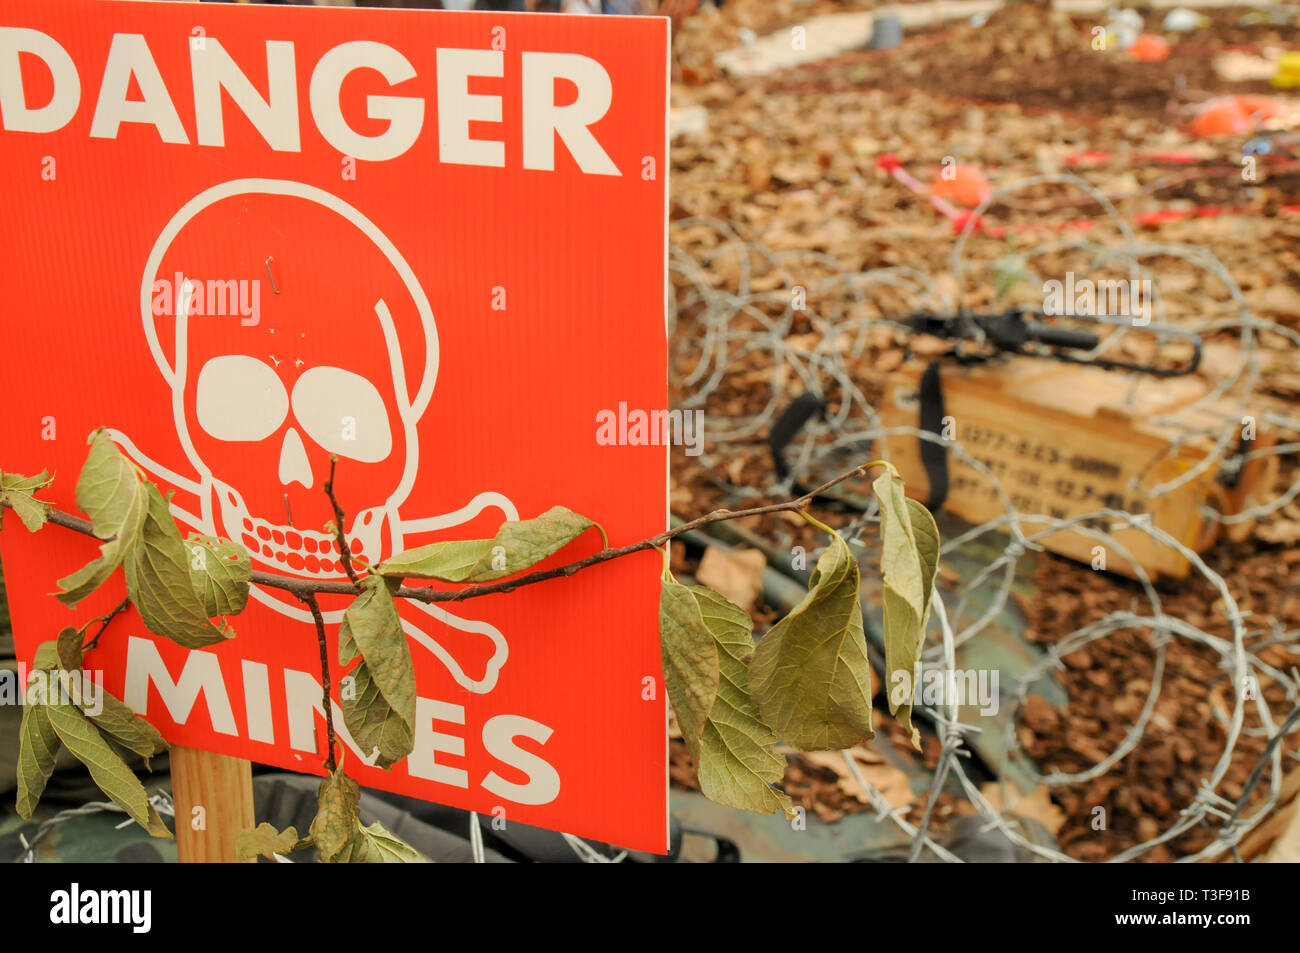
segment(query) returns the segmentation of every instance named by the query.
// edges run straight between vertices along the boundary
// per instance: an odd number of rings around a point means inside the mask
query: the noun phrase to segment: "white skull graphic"
[[[355,208],[322,190],[296,182],[246,178],[211,187],[184,205],[160,233],[144,269],[140,303],[147,342],[171,393],[176,433],[199,479],[193,480],[157,465],[120,432],[113,435],[143,467],[199,497],[199,513],[191,514],[173,504],[174,515],[203,532],[242,542],[256,562],[273,572],[318,579],[345,578],[335,537],[320,530],[333,516],[323,486],[331,453],[339,456],[338,495],[351,514],[346,533],[352,551],[374,562],[407,546],[407,535],[452,527],[495,505],[508,520],[519,518],[509,500],[497,493],[480,493],[469,505],[444,516],[404,522],[398,510],[414,484],[419,462],[417,423],[429,404],[438,370],[438,339],[431,306],[412,269],[390,240]],[[419,608],[456,630],[488,637],[492,653],[481,678],[466,674],[456,656],[426,632],[405,622],[406,631],[441,659],[464,688],[490,692],[506,654],[505,641],[494,627],[453,616],[433,605]],[[252,596],[283,614],[309,622],[305,608],[283,593],[254,586]]]

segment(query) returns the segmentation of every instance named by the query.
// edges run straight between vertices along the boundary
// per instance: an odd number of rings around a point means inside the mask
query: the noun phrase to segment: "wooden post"
[[[235,852],[235,841],[240,832],[255,828],[251,768],[249,761],[215,753],[174,746],[170,753],[178,858],[181,863],[240,862]]]

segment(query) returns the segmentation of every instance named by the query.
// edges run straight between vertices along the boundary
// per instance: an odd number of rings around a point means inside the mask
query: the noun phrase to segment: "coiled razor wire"
[[[1091,237],[1054,239],[1020,251],[1027,280],[1039,280],[1031,262],[1048,254],[1086,254],[1091,269],[1120,267],[1133,279],[1151,281],[1153,324],[1172,323],[1150,260],[1171,258],[1215,278],[1232,316],[1178,321],[1178,328],[1202,336],[1235,335],[1236,359],[1200,398],[1151,421],[1173,432],[1165,457],[1192,442],[1209,450],[1203,458],[1163,483],[1144,487],[1139,476],[1129,489],[1151,501],[1212,471],[1234,474],[1247,463],[1267,456],[1295,458],[1300,439],[1279,439],[1271,446],[1236,452],[1239,433],[1260,377],[1259,338],[1265,332],[1300,349],[1300,332],[1254,316],[1224,263],[1200,246],[1142,241],[1102,193],[1074,175],[1043,175],[1000,189],[972,214],[954,244],[946,283],[916,269],[896,266],[850,272],[829,255],[798,250],[777,252],[744,238],[728,223],[707,217],[673,222],[679,242],[670,248],[669,325],[676,367],[691,367],[681,378],[679,408],[706,409],[725,383],[764,379],[771,389],[760,410],[719,420],[712,414],[698,461],[707,475],[738,501],[785,492],[843,471],[868,448],[887,460],[887,436],[907,436],[940,444],[989,483],[1002,514],[943,542],[941,555],[1005,533],[1003,549],[968,581],[950,612],[936,589],[931,629],[938,639],[923,650],[923,662],[954,684],[957,649],[990,625],[1007,604],[1019,559],[1029,550],[1042,550],[1041,539],[1065,528],[1096,540],[1132,565],[1149,613],[1114,612],[1043,648],[1044,655],[1015,685],[1014,708],[1024,705],[1031,685],[1071,653],[1119,631],[1143,631],[1153,650],[1151,686],[1134,723],[1111,753],[1085,771],[1040,773],[1027,758],[1008,720],[1007,755],[1048,788],[1086,782],[1107,773],[1139,745],[1161,694],[1167,648],[1177,638],[1213,649],[1236,691],[1232,713],[1214,712],[1226,735],[1222,753],[1176,821],[1156,836],[1118,853],[1108,862],[1129,862],[1201,824],[1217,829],[1214,841],[1179,861],[1199,861],[1228,853],[1279,804],[1284,771],[1282,736],[1300,723],[1300,673],[1278,671],[1257,654],[1270,644],[1300,645],[1300,631],[1280,630],[1248,649],[1245,617],[1226,581],[1191,548],[1152,524],[1150,517],[1111,507],[1065,519],[1016,510],[998,478],[960,442],[912,427],[887,427],[853,377],[852,364],[863,357],[874,327],[909,330],[887,316],[923,311],[952,315],[967,301],[967,287],[989,279],[996,263],[965,260],[976,219],[1012,193],[1044,185],[1077,187],[1099,203],[1118,236],[1104,243]],[[1016,818],[990,803],[963,767],[966,735],[981,729],[958,721],[960,705],[953,696],[930,712],[942,745],[923,815],[915,826],[863,777],[850,752],[842,752],[845,764],[881,820],[888,819],[912,842],[912,861],[926,848],[945,862],[961,862],[931,836],[930,823],[937,797],[952,778],[987,823],[1019,847],[1047,861],[1076,862],[1062,851],[1030,841]],[[1231,637],[1218,637],[1164,611],[1159,594],[1145,570],[1113,533],[1133,529],[1184,557],[1215,591]],[[821,421],[812,420],[786,449],[791,474],[762,488],[721,479],[731,456],[753,451],[786,404],[800,392],[839,398]],[[1245,725],[1246,705],[1252,699],[1267,747],[1236,801],[1219,793]],[[1282,492],[1230,514],[1204,505],[1205,519],[1227,526],[1274,514],[1300,496],[1299,480]],[[1239,690],[1253,678],[1268,678],[1282,688],[1290,714],[1280,726],[1261,691]],[[1268,410],[1253,416],[1280,434],[1300,435],[1300,420]],[[1120,324],[1085,357],[1098,358],[1123,347],[1131,328]],[[1213,402],[1220,408],[1230,407],[1220,428],[1188,421],[1195,411]],[[879,517],[872,500],[841,533],[849,540]],[[991,588],[993,594],[981,615],[963,623],[976,592]],[[1266,796],[1252,812],[1246,809],[1266,766],[1272,767]],[[1127,399],[1160,383],[1132,374]],[[875,299],[892,295],[908,305],[880,306]],[[991,767],[1005,786],[1006,762]],[[794,334],[796,319],[812,333]]]

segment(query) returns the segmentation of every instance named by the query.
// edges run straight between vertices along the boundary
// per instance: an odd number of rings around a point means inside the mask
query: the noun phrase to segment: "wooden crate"
[[[1215,541],[1222,524],[1204,518],[1199,509],[1207,502],[1225,514],[1239,512],[1271,487],[1278,460],[1269,454],[1250,461],[1233,488],[1220,483],[1217,462],[1200,475],[1157,497],[1146,491],[1186,473],[1209,453],[1208,438],[1183,439],[1189,430],[1206,429],[1220,434],[1227,420],[1243,423],[1229,402],[1191,407],[1210,387],[1197,376],[1147,380],[1134,392],[1130,375],[1036,359],[1014,358],[972,368],[944,366],[942,380],[945,414],[953,419],[956,440],[994,473],[1017,512],[1066,519],[1106,508],[1148,514],[1152,524],[1198,553]],[[944,507],[971,523],[982,524],[1006,511],[989,479],[950,451],[948,455],[949,491]],[[1189,559],[1137,528],[1122,528],[1112,520],[1099,520],[1095,527],[1109,532],[1150,575],[1183,578],[1190,568]],[[880,413],[885,427],[919,426],[919,381],[925,365],[914,360],[890,375]],[[888,438],[889,454],[916,499],[927,501],[930,485],[920,458],[919,437],[899,435]],[[1099,541],[1073,530],[1056,532],[1040,540],[1047,549],[1092,565]],[[1105,569],[1134,577],[1135,569],[1114,546],[1105,549]],[[1268,447],[1275,438],[1258,424],[1254,448]],[[1026,535],[1047,527],[1043,522],[1021,521]],[[1179,412],[1178,427],[1159,424],[1156,419]],[[1232,526],[1235,539],[1249,532],[1249,524]]]

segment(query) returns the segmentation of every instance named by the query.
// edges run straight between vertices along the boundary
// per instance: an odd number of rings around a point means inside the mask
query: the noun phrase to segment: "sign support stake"
[[[221,754],[174,746],[170,752],[178,857],[181,863],[241,862],[235,852],[235,840],[240,833],[255,828],[251,766],[251,762]]]

